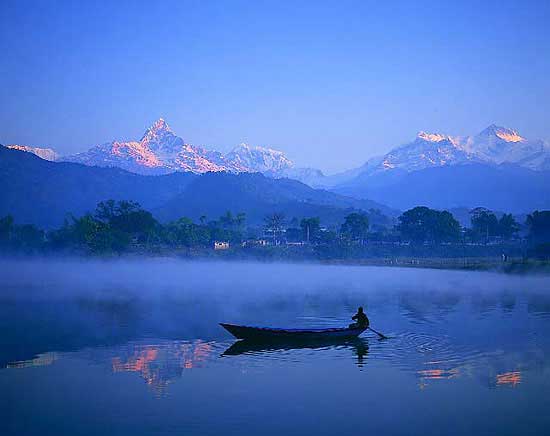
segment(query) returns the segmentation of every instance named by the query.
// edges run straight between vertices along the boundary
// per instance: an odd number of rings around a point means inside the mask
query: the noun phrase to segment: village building
[[[214,244],[214,250],[226,250],[230,248],[230,243],[227,241],[215,241]]]

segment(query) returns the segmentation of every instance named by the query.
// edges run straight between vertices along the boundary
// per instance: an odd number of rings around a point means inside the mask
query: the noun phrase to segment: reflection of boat
[[[237,341],[224,351],[222,356],[235,356],[243,354],[252,353],[272,352],[299,349],[309,349],[313,350],[330,347],[346,347],[354,349],[357,355],[362,358],[368,353],[368,342],[360,338],[335,338],[322,340],[323,339],[305,341],[295,340],[262,341],[246,340],[241,340]]]
[[[359,336],[367,328],[335,328],[313,329],[288,329],[244,326],[222,323],[219,324],[238,339],[279,341],[277,340],[313,340],[335,338],[350,338]]]

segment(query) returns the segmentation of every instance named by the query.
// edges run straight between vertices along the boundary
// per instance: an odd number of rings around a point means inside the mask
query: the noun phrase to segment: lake
[[[67,434],[72,435],[345,435],[349,434],[426,435],[544,435],[550,430],[547,400],[550,396],[550,277],[399,268],[204,262],[194,263],[170,259],[100,261],[0,261],[0,409],[1,435]],[[356,340],[333,344],[292,346],[242,346],[217,324],[223,322],[280,327],[327,327],[347,325],[359,305],[364,306],[374,328],[391,337],[385,341],[368,331]]]

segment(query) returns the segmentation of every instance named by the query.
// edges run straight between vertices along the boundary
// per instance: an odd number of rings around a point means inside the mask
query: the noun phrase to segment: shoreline
[[[510,260],[506,262],[482,258],[475,260],[432,258],[400,259],[377,258],[375,259],[344,259],[324,260],[320,261],[321,264],[330,265],[369,266],[406,268],[434,269],[443,270],[476,271],[481,271],[494,272],[506,274],[546,274],[550,275],[550,262],[546,261],[529,260],[525,261],[521,260]]]
[[[216,261],[237,262],[277,263],[302,264],[314,264],[332,266],[358,266],[408,268],[466,271],[483,271],[508,274],[550,275],[550,261],[518,258],[512,258],[505,261],[497,257],[471,257],[467,258],[425,257],[390,257],[338,258],[324,258],[304,256],[254,256],[238,251],[207,252],[202,250],[197,252],[187,250],[183,251],[174,250],[169,252],[163,251],[156,252],[142,251],[129,252],[121,255],[93,256],[80,253],[57,253],[53,255],[30,255],[0,256],[0,261],[6,260],[13,261],[29,259],[54,260],[72,259],[109,261],[113,260],[155,258],[169,258],[188,261],[218,262]]]

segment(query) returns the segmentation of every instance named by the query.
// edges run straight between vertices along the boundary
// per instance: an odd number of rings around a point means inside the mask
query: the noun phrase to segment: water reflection
[[[49,352],[47,353],[41,354],[32,359],[21,361],[15,361],[7,364],[6,367],[9,368],[26,368],[35,367],[48,366],[52,364],[59,359],[59,354],[55,352]]]
[[[183,371],[198,367],[210,357],[213,347],[210,343],[198,340],[194,342],[171,341],[153,345],[143,344],[129,344],[125,347],[120,348],[117,355],[111,358],[112,369],[113,373],[132,372],[139,374],[156,394],[163,394],[170,383],[182,376]]]
[[[206,369],[209,364],[225,358],[240,357],[238,363],[241,368],[257,367],[269,361],[283,363],[308,361],[326,365],[326,361],[351,360],[361,370],[369,358],[376,365],[388,363],[415,375],[422,390],[434,382],[451,381],[464,377],[476,378],[483,384],[495,387],[501,386],[518,387],[523,381],[522,371],[538,369],[544,371],[548,369],[548,363],[539,349],[516,351],[512,353],[469,350],[449,342],[447,338],[409,333],[395,336],[392,340],[382,341],[361,337],[351,339],[307,342],[297,341],[262,342],[241,340],[229,344],[224,341],[188,340],[162,340],[143,342],[130,342],[119,346],[87,348],[74,352],[47,352],[27,360],[10,362],[5,367],[9,369],[22,369],[52,365],[59,361],[70,361],[74,359],[82,359],[110,369],[114,374],[125,373],[134,373],[142,379],[156,396],[160,397],[167,393],[168,386],[184,376],[185,372],[194,369]],[[510,367],[517,368],[513,370],[502,370]]]
[[[520,371],[512,371],[496,375],[496,384],[501,386],[506,385],[513,387],[515,387],[520,384],[522,379]]]
[[[355,362],[361,369],[364,365],[369,349],[369,344],[367,339],[363,338],[353,338],[353,339],[322,341],[310,341],[306,342],[302,341],[261,341],[239,340],[234,343],[222,353],[222,357],[225,356],[253,355],[258,356],[265,354],[281,352],[293,350],[306,350],[325,351],[330,352],[337,349],[348,349],[352,351],[355,358]]]
[[[423,389],[428,386],[431,381],[438,380],[446,380],[455,378],[460,375],[460,368],[432,368],[430,369],[424,369],[416,371],[419,378],[419,388]]]
[[[529,428],[540,435],[550,424],[544,401],[550,393],[550,297],[547,278],[517,278],[483,274],[413,270],[232,264],[228,266],[178,263],[168,267],[152,264],[91,265],[65,283],[65,263],[59,271],[40,266],[26,272],[11,267],[0,271],[0,414],[7,415],[8,431],[1,434],[34,434],[47,427],[52,434],[185,434],[351,434],[366,427],[371,433],[402,434],[461,434],[461,422],[483,434],[525,434],[513,423],[529,417]],[[217,323],[229,320],[244,324],[304,328],[346,326],[358,305],[365,305],[374,327],[392,338],[381,342],[372,332],[345,343],[273,344],[235,342]],[[361,404],[376,405],[365,420],[369,408],[357,407],[358,397]],[[31,283],[4,286],[7,281],[27,280]],[[70,410],[71,420],[62,419]]]

